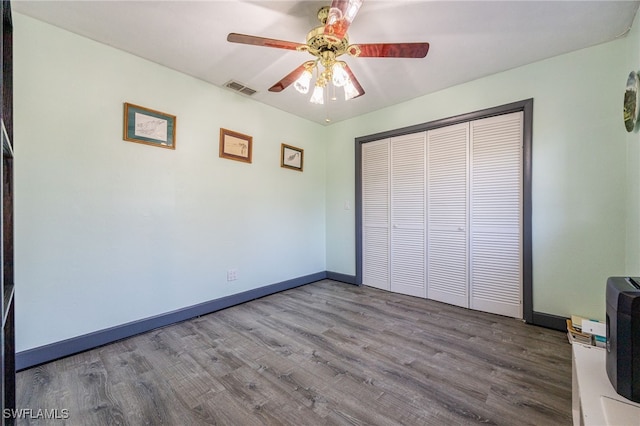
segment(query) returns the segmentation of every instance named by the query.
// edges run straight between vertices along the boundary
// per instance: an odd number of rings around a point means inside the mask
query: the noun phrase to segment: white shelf
[[[609,425],[640,426],[640,404],[631,401],[618,394],[611,384],[607,375],[605,366],[606,356],[605,349],[593,346],[588,346],[576,343],[572,345],[573,356],[572,365],[572,408],[574,425],[593,425],[602,426]]]

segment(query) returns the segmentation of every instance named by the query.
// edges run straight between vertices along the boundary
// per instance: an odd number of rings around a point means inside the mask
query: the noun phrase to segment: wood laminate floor
[[[571,425],[571,349],[564,333],[529,325],[515,319],[463,309],[428,300],[324,280],[150,332],[20,372],[17,376],[17,408],[69,410],[67,420],[22,419],[17,424],[104,425],[197,425],[201,424],[262,425],[370,424],[375,425],[463,425],[476,423],[510,425]]]

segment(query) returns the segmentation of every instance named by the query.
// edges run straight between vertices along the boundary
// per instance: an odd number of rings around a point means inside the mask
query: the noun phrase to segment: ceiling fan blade
[[[295,50],[302,44],[293,42],[281,40],[260,37],[242,34],[234,33],[230,33],[227,37],[227,41],[231,42],[251,45],[268,47],[292,50]]]
[[[355,96],[351,99],[354,99],[365,94],[365,91],[357,80],[354,74],[348,65],[345,62],[344,67],[344,68],[349,76],[350,79],[352,83],[358,92],[358,95]]]
[[[333,0],[331,4],[325,26],[324,33],[326,35],[332,36],[339,40],[343,38],[354,19],[359,9],[362,4],[363,0]]]
[[[271,92],[281,92],[297,80],[304,70],[314,62],[312,61],[307,61],[295,69],[271,87],[272,88],[267,89]]]
[[[423,58],[427,55],[429,48],[429,43],[423,42],[425,43],[386,43],[360,44],[356,45],[360,52],[359,57],[385,57],[408,58]]]

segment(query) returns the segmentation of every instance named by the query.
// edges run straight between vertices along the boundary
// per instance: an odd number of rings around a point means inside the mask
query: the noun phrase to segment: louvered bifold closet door
[[[362,144],[362,206],[363,228],[363,284],[389,291],[389,225],[390,221],[389,210],[389,175],[390,169],[389,160],[389,139]]]
[[[470,308],[518,318],[522,318],[521,294],[522,290],[522,157],[523,114],[519,112],[471,122],[471,153],[470,248]]]
[[[425,165],[426,133],[423,132],[391,138],[391,148],[391,249],[390,253],[391,269],[390,291],[426,298],[425,282],[426,278],[426,260],[425,205],[426,201],[425,172]]]
[[[469,131],[468,123],[427,131],[427,191],[428,261],[427,294],[428,298],[468,308],[468,261],[467,238],[468,151]]]

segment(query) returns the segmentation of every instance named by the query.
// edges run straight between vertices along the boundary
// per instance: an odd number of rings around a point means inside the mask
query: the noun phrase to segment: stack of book
[[[596,320],[586,319],[572,314],[571,319],[566,319],[567,325],[567,336],[570,343],[579,343],[585,345],[604,347],[606,346],[606,340],[605,325]]]

